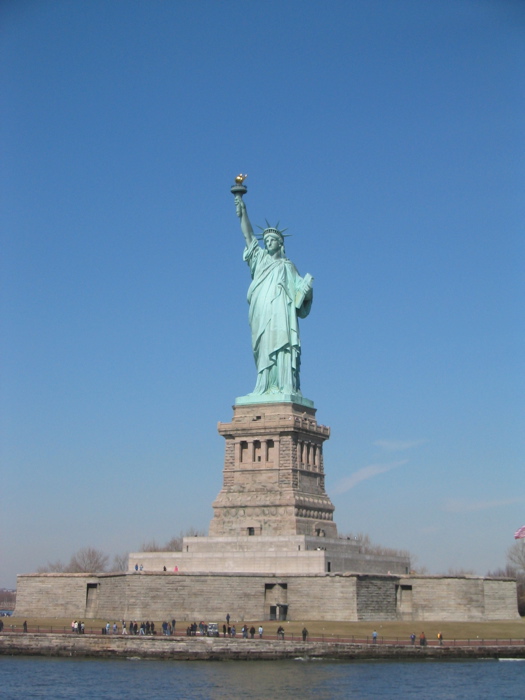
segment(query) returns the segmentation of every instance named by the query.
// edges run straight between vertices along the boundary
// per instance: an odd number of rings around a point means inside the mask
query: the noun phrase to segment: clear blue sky
[[[249,173],[247,202],[253,224],[278,221],[288,228],[287,253],[301,271],[316,277],[313,311],[302,323],[302,392],[316,403],[318,420],[333,430],[325,449],[326,483],[340,533],[365,532],[382,545],[408,549],[431,573],[461,567],[481,573],[502,566],[515,529],[525,523],[524,366],[525,3],[506,0],[279,1],[82,2],[5,0],[1,5],[1,368],[1,585],[14,586],[17,575],[91,545],[112,555],[136,549],[153,538],[162,543],[189,526],[207,530],[222,479],[224,445],[215,424],[231,420],[233,400],[252,390],[255,380],[245,297],[250,273],[242,259],[243,241],[229,188],[238,171]]]

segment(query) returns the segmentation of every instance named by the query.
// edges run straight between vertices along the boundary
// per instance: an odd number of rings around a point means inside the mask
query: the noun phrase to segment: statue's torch
[[[232,194],[236,197],[242,198],[243,195],[247,193],[247,188],[244,184],[244,180],[246,179],[247,175],[238,174],[235,178],[235,182],[231,189]],[[241,215],[240,206],[236,198],[236,212],[239,217]]]

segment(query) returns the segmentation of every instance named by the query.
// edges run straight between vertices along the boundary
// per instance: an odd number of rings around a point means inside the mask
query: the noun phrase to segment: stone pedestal
[[[333,519],[334,507],[325,491],[323,459],[323,443],[331,435],[328,427],[317,424],[314,408],[293,403],[283,402],[239,405],[234,405],[234,415],[231,423],[219,423],[218,431],[226,439],[223,486],[213,505],[214,514],[209,531],[210,537],[279,536],[303,535],[332,538],[337,537],[337,529]]]

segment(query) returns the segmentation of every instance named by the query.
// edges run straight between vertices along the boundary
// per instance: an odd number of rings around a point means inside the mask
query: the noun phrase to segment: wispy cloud
[[[402,465],[406,464],[408,460],[399,460],[397,461],[385,464],[372,464],[365,467],[352,474],[352,475],[340,481],[331,492],[337,495],[347,492],[361,482],[387,472]]]
[[[456,513],[463,512],[470,512],[482,510],[487,510],[504,506],[513,505],[517,503],[523,503],[525,499],[521,498],[513,498],[511,499],[506,499],[487,501],[469,501],[462,499],[448,499],[444,505],[443,510]]]
[[[416,440],[377,440],[373,445],[380,447],[385,450],[390,451],[402,451],[406,450],[411,449],[425,443],[427,441],[424,439],[420,439]]]

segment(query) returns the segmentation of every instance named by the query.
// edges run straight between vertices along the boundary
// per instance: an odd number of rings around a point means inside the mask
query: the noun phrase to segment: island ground
[[[283,625],[286,639],[300,639],[302,628],[307,627],[309,638],[329,641],[341,639],[365,641],[371,638],[374,628],[378,634],[378,641],[391,641],[408,642],[412,632],[418,637],[423,631],[429,643],[437,643],[437,633],[441,632],[446,643],[451,643],[455,640],[498,640],[504,642],[510,640],[525,640],[525,618],[517,620],[482,622],[397,621],[357,622],[333,622],[309,620],[291,621],[282,621],[236,620],[232,615],[229,625],[235,625],[238,637],[243,624],[257,628],[263,625],[265,638],[276,638],[277,627]],[[51,632],[70,631],[72,620],[59,618],[24,618],[16,616],[2,618],[4,625],[4,632],[14,631],[21,632],[25,620],[29,631]],[[100,633],[107,623],[118,623],[120,633],[120,620],[84,619],[86,633]],[[176,627],[176,635],[185,635],[186,629],[190,622],[177,620]],[[157,633],[162,634],[162,620],[154,620]],[[222,626],[226,620],[212,620],[218,623],[222,634]],[[176,610],[169,618],[176,617]]]

